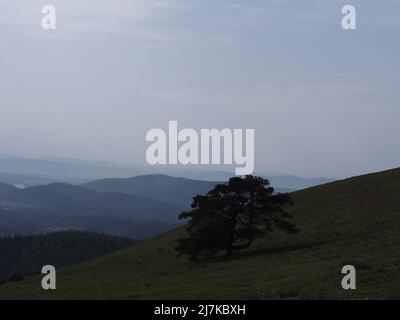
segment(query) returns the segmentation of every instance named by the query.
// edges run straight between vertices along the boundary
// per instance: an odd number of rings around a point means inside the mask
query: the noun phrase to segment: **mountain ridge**
[[[82,185],[87,188],[100,192],[118,192],[125,193],[176,205],[182,209],[187,209],[190,207],[192,198],[197,194],[205,194],[215,186],[219,182],[213,182],[203,181],[179,177],[173,177],[162,174],[153,174],[151,175],[144,175],[126,178],[120,178],[104,179],[90,182]]]
[[[82,184],[97,180],[112,178],[127,178],[135,176],[150,175],[159,173],[171,176],[203,181],[225,181],[234,175],[234,169],[228,166],[217,167],[207,166],[207,169],[196,166],[151,166],[122,163],[116,163],[108,161],[73,159],[57,157],[51,157],[31,158],[8,155],[0,155],[0,181],[14,185],[19,185],[24,187],[47,184],[55,182],[62,182],[72,184]],[[254,175],[260,175],[271,180],[271,184],[279,188],[290,189],[299,189],[326,182],[333,181],[333,179],[323,178],[306,178],[288,174],[276,172],[270,172],[256,171]]]

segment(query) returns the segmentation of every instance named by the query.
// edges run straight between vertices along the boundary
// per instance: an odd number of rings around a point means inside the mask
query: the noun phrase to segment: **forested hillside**
[[[40,272],[42,267],[49,264],[55,266],[57,269],[75,264],[104,254],[109,253],[134,243],[134,241],[127,239],[109,235],[90,232],[69,231],[67,232],[57,232],[45,235],[23,236],[5,237],[0,239],[0,280],[4,280],[12,277],[16,278]]]

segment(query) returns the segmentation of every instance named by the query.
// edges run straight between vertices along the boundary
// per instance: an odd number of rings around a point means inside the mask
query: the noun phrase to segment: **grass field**
[[[174,230],[136,245],[97,259],[59,271],[57,275],[57,290],[49,292],[41,290],[41,277],[35,276],[21,282],[7,283],[0,286],[0,299],[193,299],[345,299],[400,298],[400,168],[387,171],[348,179],[293,193],[295,206],[292,210],[295,217],[295,222],[302,231],[296,235],[274,234],[271,239],[259,240],[252,248],[236,253],[230,260],[220,256],[209,262],[194,263],[183,257],[177,258],[174,249],[177,239],[185,234],[184,229]],[[353,264],[357,269],[357,290],[345,291],[341,289],[341,267],[346,264]]]

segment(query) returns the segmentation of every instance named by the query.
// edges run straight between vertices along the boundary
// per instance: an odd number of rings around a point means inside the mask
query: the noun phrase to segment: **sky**
[[[255,130],[255,166],[257,171],[283,172],[310,177],[344,177],[398,167],[400,163],[400,6],[399,0],[358,0],[336,1],[304,0],[217,0],[0,0],[0,152],[32,157],[54,156],[144,164],[148,144],[145,139],[147,131],[154,128],[167,129],[169,120],[176,120],[180,129],[187,128],[238,128]],[[54,5],[57,11],[57,30],[47,32],[41,28],[41,9],[44,4]],[[357,8],[357,30],[343,30],[341,26],[341,7],[350,3]]]

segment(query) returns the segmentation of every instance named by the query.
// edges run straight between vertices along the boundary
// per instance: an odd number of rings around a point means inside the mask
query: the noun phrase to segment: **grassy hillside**
[[[0,299],[15,298],[113,298],[134,299],[157,298],[210,299],[229,298],[252,299],[287,298],[400,298],[400,168],[345,180],[293,193],[296,205],[293,210],[295,221],[302,230],[298,235],[290,236],[276,233],[272,239],[259,240],[252,248],[237,253],[230,261],[220,257],[206,263],[193,263],[182,257],[177,259],[174,250],[176,239],[184,235],[184,229],[175,230],[139,244],[67,269],[59,272],[57,280],[58,290],[46,293],[40,289],[40,277],[33,277],[24,281],[0,286]],[[345,263],[357,266],[357,291],[347,292],[340,289],[341,268]]]

